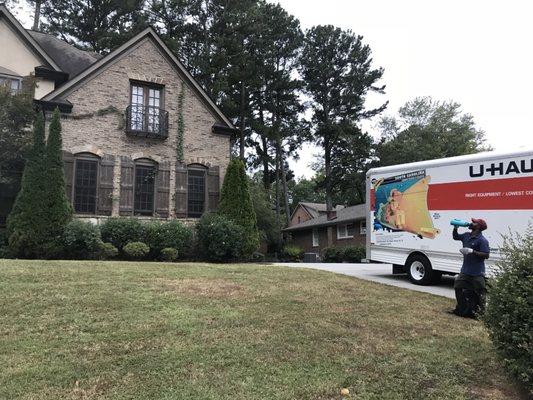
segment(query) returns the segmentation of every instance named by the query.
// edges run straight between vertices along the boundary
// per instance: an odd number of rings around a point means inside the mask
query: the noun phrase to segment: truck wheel
[[[437,278],[438,274],[432,269],[430,261],[425,256],[421,255],[414,255],[409,257],[406,263],[405,268],[411,282],[415,284],[422,285],[428,285],[434,282]]]

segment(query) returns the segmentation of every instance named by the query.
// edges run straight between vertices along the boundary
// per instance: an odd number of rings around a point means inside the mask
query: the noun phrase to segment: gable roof
[[[103,56],[94,53],[81,50],[52,35],[31,30],[28,30],[28,32],[47,54],[53,59],[63,72],[68,73],[71,78],[77,75],[101,58]]]
[[[128,41],[102,58],[95,62],[72,79],[57,89],[43,97],[42,101],[57,101],[61,96],[79,85],[89,78],[97,73],[138,43],[146,38],[150,38],[162,51],[169,61],[173,64],[184,79],[195,91],[200,97],[209,109],[225,124],[231,129],[235,129],[232,123],[222,112],[177,58],[164,43],[152,27],[148,27]]]
[[[320,215],[320,216],[283,229],[283,231],[290,231],[303,230],[326,226],[337,225],[341,223],[347,223],[366,218],[366,203],[353,206],[337,209],[337,217],[333,219],[328,220],[327,215]]]
[[[33,52],[36,55],[43,61],[47,64],[47,66],[57,71],[61,71],[61,69],[57,63],[53,60],[41,46],[28,32],[17,20],[3,4],[0,4],[0,17],[4,17],[5,19],[11,27],[28,46]]]
[[[312,218],[317,218],[323,213],[327,212],[327,204],[323,203],[301,202],[300,201],[291,214],[291,221],[298,208],[303,208],[306,213]],[[342,205],[337,205],[333,210],[337,211],[345,207]]]

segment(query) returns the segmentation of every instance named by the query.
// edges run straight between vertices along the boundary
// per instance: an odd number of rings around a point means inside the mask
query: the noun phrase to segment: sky
[[[533,6],[528,1],[516,0],[501,1],[485,0],[431,0],[270,0],[278,3],[300,20],[303,29],[320,24],[331,24],[363,36],[363,41],[371,47],[375,67],[383,67],[385,71],[382,81],[386,86],[386,95],[370,95],[367,104],[371,107],[390,101],[385,114],[394,114],[405,102],[418,96],[431,96],[437,100],[453,100],[462,104],[464,112],[472,114],[478,127],[485,131],[488,143],[497,151],[510,151],[520,148],[533,148],[533,134],[530,121],[533,114],[533,53],[531,49],[533,26],[530,22]],[[313,173],[309,166],[321,149],[306,144],[300,153],[300,160],[289,162],[297,177],[311,177]],[[16,11],[17,16],[27,28],[31,25],[31,11],[25,7]],[[362,124],[364,128],[376,137],[375,119]]]

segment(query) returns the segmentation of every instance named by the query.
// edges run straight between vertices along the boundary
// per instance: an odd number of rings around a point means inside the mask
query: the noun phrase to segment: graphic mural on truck
[[[372,187],[374,194],[372,208],[374,211],[374,230],[385,229],[395,231],[403,231],[412,233],[421,238],[427,238],[434,239],[441,231],[435,228],[430,214],[428,209],[427,196],[431,177],[426,175],[426,171],[422,170],[394,176],[386,178],[381,178],[373,180]]]

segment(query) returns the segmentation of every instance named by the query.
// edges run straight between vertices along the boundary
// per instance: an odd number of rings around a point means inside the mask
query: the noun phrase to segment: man
[[[471,219],[472,223],[469,226],[470,231],[459,235],[457,226],[454,226],[453,233],[453,239],[462,242],[463,246],[460,250],[464,257],[463,264],[459,275],[456,276],[454,286],[457,303],[456,307],[451,313],[460,316],[470,318],[476,318],[477,314],[484,310],[486,288],[485,283],[485,260],[489,258],[490,249],[487,239],[483,236],[482,232],[487,229],[487,223],[482,219]]]

